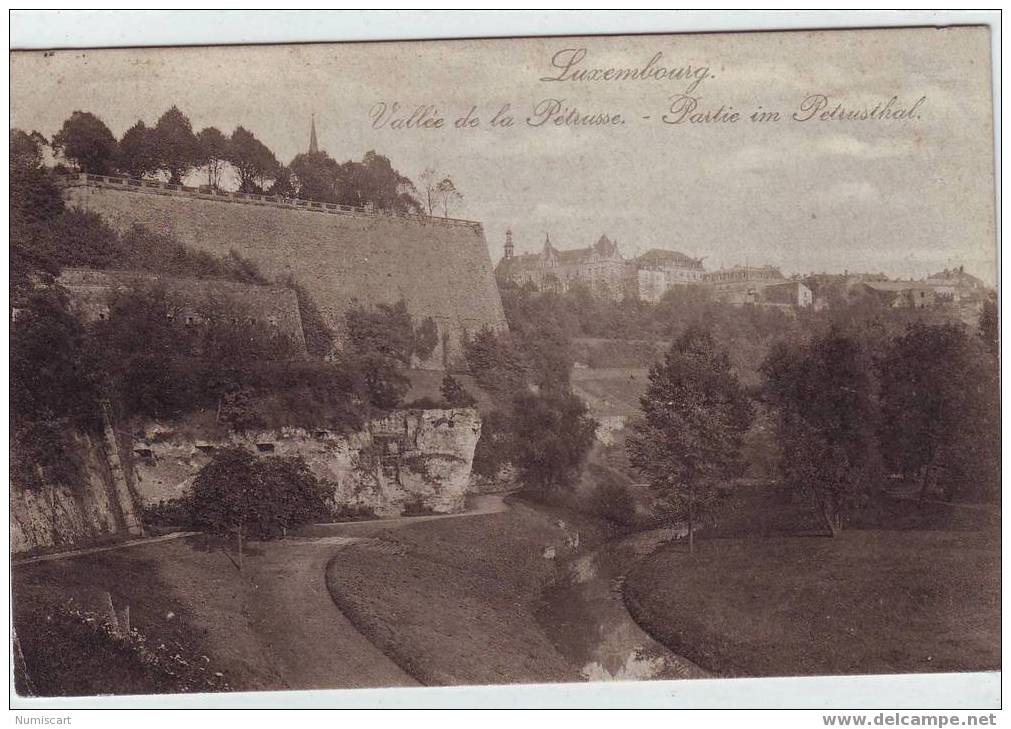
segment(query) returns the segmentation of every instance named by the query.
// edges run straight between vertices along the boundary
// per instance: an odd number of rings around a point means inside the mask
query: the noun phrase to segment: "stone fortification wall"
[[[148,505],[180,497],[189,489],[195,476],[219,448],[236,445],[264,455],[303,456],[312,471],[319,477],[333,482],[335,504],[370,508],[382,516],[399,515],[407,503],[419,503],[439,513],[460,510],[469,487],[474,450],[480,435],[481,422],[476,410],[465,408],[448,410],[398,410],[383,418],[371,421],[363,431],[345,434],[289,428],[199,439],[190,425],[169,426],[153,423],[144,428],[144,437],[134,439],[133,469],[136,490],[142,502]]]
[[[71,308],[85,321],[94,321],[108,316],[111,297],[117,292],[161,287],[178,307],[174,318],[181,324],[200,324],[207,318],[241,314],[241,322],[238,316],[233,317],[235,326],[264,325],[285,335],[299,348],[306,349],[296,292],[289,287],[246,284],[231,281],[176,277],[140,271],[66,268],[61,273],[57,282],[69,293]]]
[[[235,193],[214,193],[205,189],[79,174],[64,178],[64,195],[67,203],[100,213],[113,228],[124,230],[137,223],[159,232],[171,234],[186,245],[223,256],[233,249],[256,263],[270,277],[292,276],[312,294],[329,323],[339,330],[343,312],[354,301],[367,305],[393,303],[403,297],[417,322],[430,316],[439,328],[440,345],[428,364],[436,369],[459,354],[463,332],[473,333],[483,326],[502,329],[505,321],[481,224],[423,216],[392,216],[341,206]]]

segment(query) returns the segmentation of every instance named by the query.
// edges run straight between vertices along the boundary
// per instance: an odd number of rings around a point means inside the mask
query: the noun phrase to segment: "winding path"
[[[326,584],[326,565],[346,546],[384,531],[424,521],[458,518],[501,512],[509,509],[501,495],[475,496],[468,511],[452,514],[312,525],[299,531],[297,535],[271,543],[260,556],[246,560],[247,574],[257,592],[249,616],[250,625],[264,637],[275,660],[275,668],[292,689],[316,689],[409,686],[418,684],[356,629],[333,602]]]

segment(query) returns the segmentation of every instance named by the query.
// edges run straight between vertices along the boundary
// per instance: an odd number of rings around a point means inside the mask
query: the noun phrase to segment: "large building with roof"
[[[710,272],[705,270],[703,260],[675,250],[653,248],[633,258],[624,258],[617,243],[603,234],[592,247],[567,250],[556,249],[546,235],[541,252],[516,255],[512,232],[507,230],[504,256],[496,268],[497,279],[521,284],[532,284],[540,290],[565,292],[578,284],[608,298],[619,299],[629,296],[653,303],[659,302],[667,292],[679,287],[700,286],[711,292],[715,299],[726,303],[797,307],[812,306],[812,291],[801,282],[787,280],[776,266],[737,266]]]
[[[585,248],[562,250],[555,248],[546,234],[541,252],[515,255],[511,231],[507,231],[504,256],[496,268],[497,278],[521,285],[530,282],[542,291],[556,291],[563,292],[578,284],[585,285],[596,294],[609,298],[620,299],[625,295],[631,282],[629,265],[622,255],[617,242],[602,234],[594,245]]]
[[[638,296],[643,300],[655,303],[659,301],[666,292],[677,286],[694,285],[702,283],[705,276],[702,258],[693,258],[681,252],[661,249],[651,249],[634,260],[636,288]]]

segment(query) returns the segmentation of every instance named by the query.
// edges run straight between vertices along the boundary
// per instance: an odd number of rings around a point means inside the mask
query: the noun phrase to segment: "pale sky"
[[[99,115],[118,138],[139,118],[151,125],[173,103],[190,117],[195,131],[213,125],[228,133],[240,123],[255,133],[285,163],[308,146],[310,114],[315,113],[320,147],[341,162],[375,148],[412,180],[428,165],[453,177],[465,201],[452,215],[483,222],[493,263],[501,256],[506,227],[512,228],[518,253],[539,250],[546,232],[559,249],[590,245],[603,233],[616,240],[627,257],[655,246],[706,258],[705,267],[771,263],[788,273],[818,271],[882,271],[893,277],[918,277],[960,263],[992,285],[996,279],[989,38],[986,28],[722,34],[242,47],[35,52],[12,53],[11,124],[51,137],[75,109]],[[563,72],[551,59],[566,49],[585,49],[585,55],[571,70],[644,67],[659,52],[652,68],[691,68],[694,76],[679,79],[542,81]],[[873,108],[895,96],[891,109],[908,108],[924,96],[910,120],[791,120],[803,100],[816,93],[829,98],[823,110]],[[616,126],[528,126],[539,102],[554,98],[584,114],[620,114],[624,123]],[[369,112],[379,103],[397,103],[407,117],[416,106],[429,105],[446,121],[441,129],[373,129]],[[733,106],[741,122],[664,124],[662,117],[693,82],[699,112]],[[489,118],[507,103],[515,126],[492,129]],[[453,122],[476,105],[481,126],[458,130]],[[753,123],[748,118],[758,108],[781,112],[779,122]]]

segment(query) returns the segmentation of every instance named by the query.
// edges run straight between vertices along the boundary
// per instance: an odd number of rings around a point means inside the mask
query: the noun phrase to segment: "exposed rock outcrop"
[[[335,483],[334,501],[339,505],[370,508],[380,515],[399,515],[407,504],[443,513],[461,509],[469,486],[474,450],[480,436],[481,422],[476,410],[469,408],[439,410],[400,410],[368,423],[364,430],[348,434],[288,428],[200,439],[189,429],[152,423],[134,443],[134,471],[137,492],[145,505],[176,498],[184,494],[202,466],[211,460],[215,449],[236,444],[265,455],[302,456],[316,476]]]
[[[84,544],[139,534],[139,525],[135,519],[132,498],[123,480],[122,468],[117,475],[111,467],[106,443],[102,438],[76,434],[71,437],[72,458],[76,461],[79,480],[72,484],[45,483],[33,489],[12,480],[9,492],[11,522],[10,541],[11,552],[16,554],[31,550]]]

